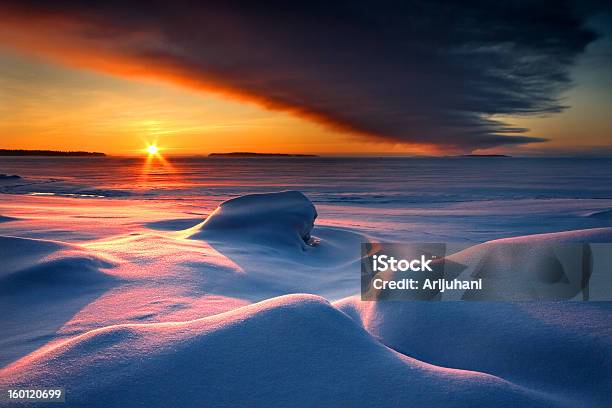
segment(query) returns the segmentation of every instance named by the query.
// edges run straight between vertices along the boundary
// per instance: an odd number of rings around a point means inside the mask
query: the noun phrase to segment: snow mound
[[[489,373],[517,384],[574,401],[576,406],[606,407],[612,392],[612,327],[609,322],[612,317],[612,302],[361,302],[357,296],[338,301],[335,305],[362,325],[367,331],[386,345],[400,352],[432,364]],[[547,249],[546,244],[609,242],[612,237],[612,228],[599,228],[510,238],[492,241],[471,247],[448,257],[451,261],[470,267],[482,264],[482,258],[493,250],[496,259],[511,251],[517,257],[516,245],[528,246],[532,251],[525,254],[525,263]],[[595,246],[591,245],[595,262],[602,257],[609,259],[609,250]],[[493,270],[502,273],[498,266],[494,265]],[[608,251],[607,255],[597,251]]]
[[[103,270],[114,267],[113,263],[78,246],[45,240],[0,236],[0,258],[2,262],[0,269],[0,306],[3,316],[0,322],[0,365],[10,362],[43,344],[67,321],[77,312],[94,299],[115,284],[118,279],[109,275]]]
[[[202,223],[189,230],[189,238],[210,240],[214,239],[222,241],[228,240],[254,243],[276,247],[286,246],[304,249],[311,240],[311,234],[317,214],[315,207],[306,196],[297,191],[286,191],[282,192],[245,195],[224,202]]]
[[[599,279],[610,280],[608,269],[610,260],[609,246],[597,245],[612,242],[612,228],[608,227],[523,236],[495,240],[476,245],[446,257],[450,268],[456,269],[455,273],[482,279],[488,290],[480,292],[467,292],[463,297],[475,300],[552,300],[565,299],[588,300],[592,291],[607,287],[610,283],[601,283]],[[507,298],[508,294],[514,297]]]
[[[113,279],[99,270],[113,267],[112,263],[88,252],[74,245],[45,240],[0,236],[0,257],[3,261],[3,265],[0,271],[0,294],[9,295],[15,295],[17,291],[26,291],[34,288],[45,289],[54,288],[60,286],[79,287]]]
[[[403,406],[435,407],[502,406],[547,407],[556,406],[554,399],[515,385],[490,375],[433,366],[402,355],[382,345],[349,318],[320,297],[309,295],[291,295],[271,299],[218,315],[180,323],[126,324],[97,329],[55,346],[42,349],[0,371],[1,388],[35,385],[39,387],[61,384],[66,388],[71,406],[104,407],[112,406],[189,407],[196,403],[201,406]]]
[[[25,268],[34,264],[41,258],[65,247],[64,245],[53,241],[21,238],[6,236],[0,236],[0,259],[2,259],[2,267],[0,270],[0,278],[4,277],[20,269]]]
[[[339,299],[355,293],[360,277],[357,273],[361,256],[359,243],[369,241],[364,235],[340,228],[313,226],[318,213],[314,206],[303,193],[295,191],[246,195],[224,202],[202,223],[192,228],[180,232],[180,237],[204,241],[229,260],[242,272],[232,283],[217,289],[220,294],[256,301],[285,294],[302,292],[313,293],[335,299]],[[316,232],[316,238],[311,234]]]
[[[612,389],[612,330],[609,323],[612,316],[612,304],[607,302],[544,302],[487,302],[361,302],[357,296],[339,301],[335,305],[353,318],[384,344],[402,353],[432,364],[488,373],[525,387],[558,396],[560,400],[573,401],[572,406],[607,407]]]

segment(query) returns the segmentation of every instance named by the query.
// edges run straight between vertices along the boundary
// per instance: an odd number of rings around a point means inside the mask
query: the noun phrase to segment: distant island
[[[292,154],[270,153],[265,153],[243,152],[231,152],[229,153],[210,153],[207,157],[228,157],[239,158],[262,157],[318,157],[317,155],[307,154]]]
[[[105,153],[97,152],[73,151],[64,151],[42,150],[35,150],[13,149],[0,149],[0,156],[39,156],[68,157],[103,157],[107,155]]]
[[[0,173],[0,180],[15,180],[20,179],[22,178],[18,175],[12,175]]]
[[[458,157],[471,157],[482,158],[501,157],[512,157],[512,156],[500,154],[465,154],[467,155],[462,155]]]

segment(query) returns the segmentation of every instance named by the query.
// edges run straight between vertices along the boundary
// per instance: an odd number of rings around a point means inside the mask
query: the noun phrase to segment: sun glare
[[[149,145],[146,150],[147,151],[149,155],[155,155],[159,153],[159,149],[157,146],[153,145]]]
[[[144,185],[148,185],[148,181],[149,174],[159,174],[160,171],[166,174],[174,173],[174,169],[172,165],[161,153],[165,149],[160,149],[155,141],[154,143],[145,142],[146,146],[142,151],[147,154],[143,164],[142,171],[142,176],[141,180]]]

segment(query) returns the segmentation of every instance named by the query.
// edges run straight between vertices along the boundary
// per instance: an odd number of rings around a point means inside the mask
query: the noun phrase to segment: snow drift
[[[573,401],[568,406],[607,407],[612,386],[612,331],[609,324],[612,313],[612,305],[608,303],[566,303],[451,302],[362,302],[356,297],[338,301],[335,305],[361,323],[366,330],[388,347],[422,361],[437,365],[489,373],[520,385],[558,396],[559,400]]]
[[[311,241],[311,234],[317,214],[315,207],[302,193],[295,191],[246,195],[223,202],[205,221],[194,228],[190,237],[196,239],[205,239],[210,237],[219,240],[231,240],[268,245],[276,247],[285,246],[304,249]]]
[[[612,317],[612,302],[361,302],[358,296],[337,301],[335,305],[353,318],[382,343],[400,352],[433,364],[489,373],[521,385],[561,396],[576,406],[607,406],[612,388],[612,327],[609,322]],[[547,244],[598,242],[612,242],[612,228],[598,228],[495,240],[471,247],[447,258],[472,269],[491,251],[497,259],[517,250],[515,245],[528,246],[537,252],[522,253],[527,263],[540,251],[546,251]],[[597,253],[598,249],[594,244],[594,259],[609,261],[610,253]],[[609,274],[609,262],[606,267]]]
[[[110,268],[114,265],[107,260],[87,252],[88,251],[75,245],[43,240],[0,236],[0,257],[3,263],[0,273],[0,294],[6,296],[14,296],[22,292],[39,289],[44,290],[63,289],[67,286],[74,287],[78,290],[90,285],[102,283],[114,279],[99,270],[106,268]]]
[[[195,404],[203,406],[335,406],[413,406],[442,407],[504,405],[508,406],[545,407],[555,406],[554,400],[490,375],[433,366],[402,355],[380,344],[350,319],[321,298],[309,295],[293,295],[272,299],[215,316],[179,323],[135,324],[111,326],[89,332],[54,347],[42,350],[0,372],[0,387],[42,386],[62,384],[68,390],[71,406],[103,407],[160,406],[189,407]]]
[[[464,293],[462,299],[483,300],[587,300],[599,290],[609,290],[612,286],[612,277],[610,273],[612,258],[609,245],[598,245],[605,243],[612,243],[612,227],[541,234],[494,240],[467,248],[446,258],[450,267],[461,265],[457,270],[461,275],[482,278],[488,290],[477,293]],[[609,299],[609,294],[604,294],[600,299],[596,295],[594,300]]]
[[[300,192],[294,191],[246,195],[224,202],[203,222],[181,233],[182,237],[206,242],[238,266],[243,273],[240,277],[240,282],[234,283],[232,289],[224,294],[255,300],[261,300],[276,295],[300,292],[314,293],[337,299],[353,294],[358,286],[359,276],[355,271],[359,269],[360,256],[360,243],[368,240],[367,236],[345,229],[313,226],[318,213],[310,200]]]
[[[106,290],[114,285],[117,279],[106,274],[103,269],[114,267],[113,263],[78,246],[51,241],[0,236],[0,258],[2,262],[0,269],[0,308],[2,315],[0,322],[0,366],[35,349],[49,340],[49,333],[53,333],[58,329],[80,309]]]
[[[360,243],[369,241],[358,221],[334,227],[314,225],[317,212],[308,198],[296,191],[240,197],[223,203],[202,224],[186,229],[197,222],[171,214],[173,218],[146,224],[137,210],[116,222],[126,230],[75,245],[49,240],[0,237],[0,311],[0,367],[0,387],[65,386],[70,406],[315,406],[378,406],[459,407],[519,406],[532,407],[607,407],[612,389],[612,306],[608,303],[361,302],[355,295],[359,289]],[[597,229],[512,238],[509,242],[538,246],[562,242],[609,242],[612,228]],[[503,239],[474,246],[450,256],[449,261],[470,265],[489,251],[513,246]],[[338,301],[331,304],[319,296],[282,294],[310,292]]]

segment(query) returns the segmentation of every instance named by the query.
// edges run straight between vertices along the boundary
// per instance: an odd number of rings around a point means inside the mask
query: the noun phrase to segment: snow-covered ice
[[[361,185],[343,175],[349,185],[334,184],[334,191],[313,190],[314,179],[291,174],[301,182],[252,185],[242,179],[244,195],[222,182],[225,174],[215,176],[218,190],[207,187],[181,187],[166,179],[162,192],[148,198],[147,191],[105,178],[87,186],[64,179],[57,183],[17,166],[6,166],[5,172],[24,175],[1,183],[0,213],[0,387],[65,386],[69,406],[377,406],[462,407],[516,406],[533,407],[607,407],[612,389],[612,303],[599,302],[364,302],[359,299],[361,242],[373,241],[459,241],[470,247],[450,256],[450,260],[467,264],[508,241],[535,246],[563,242],[611,242],[612,234],[608,214],[612,200],[603,189],[584,197],[569,198],[558,192],[543,200],[535,194],[506,191],[483,197],[480,191],[442,203],[440,193],[424,202],[410,203],[398,191],[384,200],[401,200],[394,205],[366,192],[347,194]],[[445,197],[455,194],[450,186]]]

